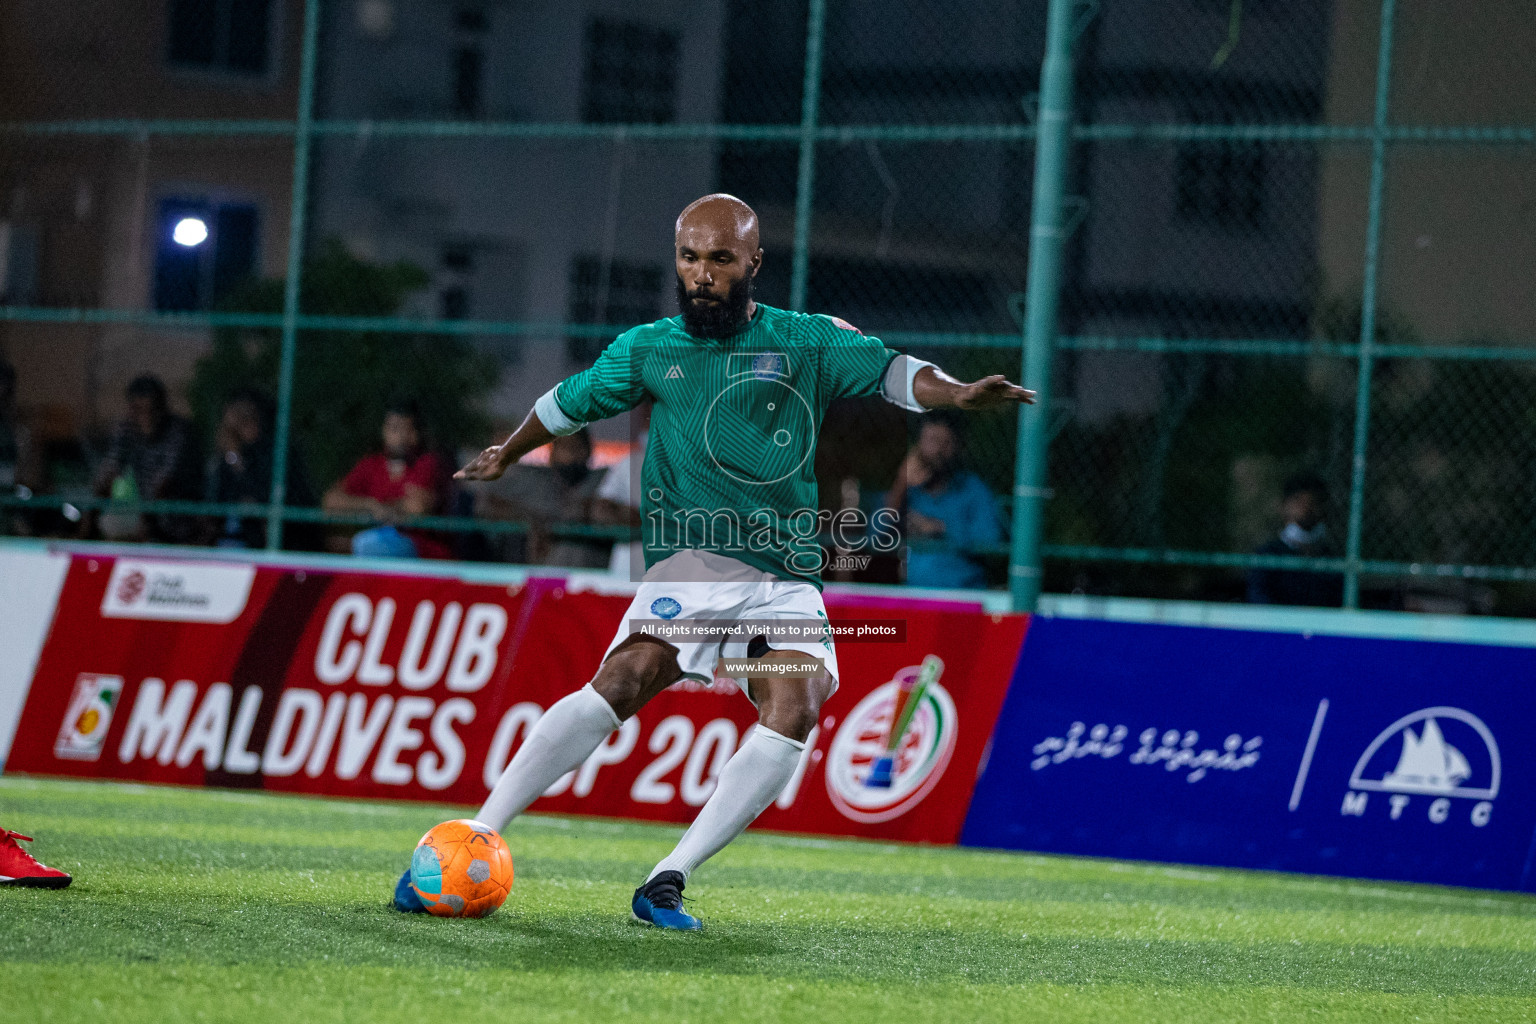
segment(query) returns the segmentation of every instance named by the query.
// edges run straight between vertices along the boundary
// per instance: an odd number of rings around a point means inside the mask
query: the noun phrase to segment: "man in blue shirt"
[[[907,581],[909,585],[936,588],[982,588],[986,582],[981,564],[960,552],[964,548],[998,543],[1002,537],[996,499],[985,483],[974,473],[961,467],[959,427],[952,419],[932,414],[924,418],[918,439],[899,468],[884,504],[902,514],[907,539],[942,542],[949,550],[909,550],[907,564]]]

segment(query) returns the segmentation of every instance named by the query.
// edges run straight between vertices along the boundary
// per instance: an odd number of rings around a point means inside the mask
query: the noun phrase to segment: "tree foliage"
[[[482,442],[490,427],[482,402],[499,375],[495,361],[459,336],[376,331],[301,330],[298,335],[294,374],[292,435],[318,487],[323,488],[345,473],[358,457],[379,447],[379,430],[385,406],[394,398],[413,397],[423,409],[430,442],[441,449]],[[382,266],[357,259],[338,241],[329,240],[304,264],[299,307],[305,315],[373,317],[396,316],[409,294],[427,285],[425,271],[404,261]],[[276,395],[282,341],[279,329],[217,328],[211,350],[196,365],[189,396],[199,424],[211,434],[224,399],[235,387],[254,386]],[[282,312],[284,285],[283,279],[252,280],[221,303],[221,308],[246,312]]]

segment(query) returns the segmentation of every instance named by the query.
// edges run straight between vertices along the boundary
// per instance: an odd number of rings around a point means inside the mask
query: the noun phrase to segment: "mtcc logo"
[[[1341,815],[1366,816],[1371,793],[1386,794],[1386,812],[1390,820],[1400,820],[1414,803],[1426,805],[1424,812],[1429,822],[1441,825],[1457,812],[1454,800],[1473,801],[1466,818],[1476,827],[1487,826],[1500,783],[1502,760],[1493,734],[1478,717],[1460,708],[1440,706],[1422,709],[1401,718],[1383,730],[1361,755],[1353,770],[1341,810]]]

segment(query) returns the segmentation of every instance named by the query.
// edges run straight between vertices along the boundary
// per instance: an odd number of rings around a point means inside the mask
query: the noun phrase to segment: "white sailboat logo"
[[[1402,731],[1403,746],[1396,768],[1381,780],[1389,788],[1419,791],[1450,792],[1471,776],[1472,772],[1467,760],[1458,749],[1445,741],[1436,720],[1432,717],[1426,719],[1420,735],[1416,737],[1410,727]]]
[[[1358,790],[1449,796],[1488,800],[1496,798],[1500,784],[1501,760],[1498,746],[1490,730],[1478,717],[1460,708],[1440,706],[1420,710],[1397,720],[1380,733],[1359,758],[1349,780],[1350,788]],[[1441,721],[1456,721],[1468,726],[1483,742],[1488,766],[1486,786],[1464,786],[1477,773],[1461,750],[1446,741],[1440,725]],[[1382,747],[1400,735],[1401,748],[1395,768],[1374,778],[1365,778],[1368,768]]]

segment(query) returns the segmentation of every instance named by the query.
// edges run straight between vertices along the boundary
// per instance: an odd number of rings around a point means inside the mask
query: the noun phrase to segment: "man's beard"
[[[732,286],[722,301],[697,305],[693,302],[681,277],[677,278],[676,290],[677,298],[687,332],[694,336],[707,339],[726,338],[739,332],[749,321],[748,310],[752,297],[752,276],[746,276]]]

